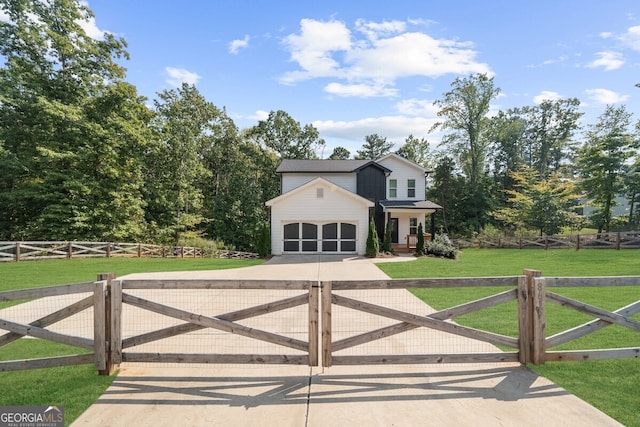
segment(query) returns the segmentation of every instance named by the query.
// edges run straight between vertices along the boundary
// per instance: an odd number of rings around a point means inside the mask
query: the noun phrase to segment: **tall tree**
[[[436,123],[431,130],[452,131],[443,137],[442,142],[458,160],[462,170],[468,181],[468,190],[473,200],[472,207],[470,214],[476,232],[480,231],[486,221],[485,215],[488,208],[486,186],[482,184],[484,180],[485,163],[487,158],[489,141],[485,134],[488,124],[488,114],[491,100],[498,96],[500,90],[494,86],[493,78],[489,78],[486,74],[475,74],[465,78],[457,78],[452,84],[452,89],[444,94],[443,98],[433,103],[440,108],[438,116],[444,118],[443,122]]]
[[[590,126],[586,133],[586,142],[579,152],[578,163],[579,169],[582,176],[582,186],[591,204],[597,208],[593,216],[599,232],[608,231],[611,223],[613,209],[616,205],[616,197],[624,192],[624,183],[623,178],[628,168],[627,161],[637,154],[637,150],[640,146],[638,136],[630,129],[631,121],[631,113],[627,112],[625,107],[622,105],[618,107],[608,106],[596,124]]]
[[[0,5],[9,20],[0,23],[0,54],[4,59],[0,69],[0,153],[0,230],[4,238],[59,239],[135,237],[140,234],[142,205],[139,197],[140,179],[137,152],[128,145],[137,142],[149,115],[134,88],[123,83],[125,71],[115,60],[127,56],[125,41],[105,33],[98,41],[87,35],[80,24],[94,17],[81,0],[36,1],[32,0],[14,0]],[[121,200],[127,209],[114,211]]]
[[[526,135],[528,156],[528,166],[536,168],[543,179],[551,173],[560,171],[561,167],[570,159],[574,147],[571,140],[578,127],[578,121],[582,114],[578,110],[580,102],[575,98],[550,101],[546,100],[537,106],[523,109],[528,123]]]
[[[204,207],[203,182],[211,175],[203,165],[202,158],[209,141],[209,136],[220,113],[214,105],[206,100],[194,86],[185,83],[178,89],[164,91],[158,94],[158,99],[154,101],[156,114],[152,124],[158,139],[158,143],[148,157],[147,187],[149,204],[147,215],[156,239],[172,242],[176,240],[180,232],[197,230],[198,226],[204,221]]]
[[[365,143],[360,150],[357,151],[356,159],[371,160],[379,159],[389,153],[394,144],[391,142],[387,141],[386,137],[379,136],[378,134],[373,134],[365,136]]]
[[[335,147],[332,153],[329,158],[329,159],[334,160],[345,160],[349,159],[351,155],[350,151],[343,147],[339,146]]]
[[[428,167],[431,162],[432,162],[429,142],[424,138],[417,138],[410,134],[406,139],[404,144],[395,153],[415,163],[424,167]]]
[[[287,159],[312,159],[317,158],[316,150],[325,145],[325,141],[319,137],[319,133],[317,129],[310,124],[302,126],[284,111],[280,110],[270,112],[267,120],[262,120],[247,133],[257,144],[274,150],[280,158]]]

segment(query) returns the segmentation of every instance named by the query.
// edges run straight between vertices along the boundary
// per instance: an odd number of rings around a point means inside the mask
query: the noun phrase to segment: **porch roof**
[[[401,211],[406,210],[419,210],[431,212],[444,209],[439,205],[427,200],[384,200],[379,202],[385,212]]]

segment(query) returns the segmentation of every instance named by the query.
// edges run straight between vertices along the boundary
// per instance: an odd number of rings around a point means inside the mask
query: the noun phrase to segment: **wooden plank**
[[[435,319],[423,316],[419,316],[412,314],[372,304],[333,294],[332,301],[335,304],[376,315],[390,318],[413,324],[478,340],[495,344],[499,344],[516,348],[518,347],[518,340],[514,338],[489,332],[462,326],[454,323],[450,323]]]
[[[123,293],[123,302],[160,314],[208,327],[243,336],[303,351],[308,351],[308,343],[292,338],[248,327],[232,322],[224,320],[193,313],[150,301]]]
[[[192,363],[211,364],[215,363],[226,364],[277,364],[300,365],[308,365],[308,359],[307,355],[284,355],[262,354],[250,355],[252,354],[211,354],[207,353],[203,354],[195,353],[133,353],[125,352],[123,355],[123,362],[170,363]]]
[[[86,349],[93,350],[93,340],[88,339],[81,337],[67,335],[55,332],[42,328],[26,324],[11,321],[4,319],[0,319],[0,329],[4,329],[24,336],[30,336],[56,342]]]
[[[301,295],[282,300],[219,315],[213,317],[223,320],[232,321],[237,321],[263,314],[275,312],[309,303],[307,294]],[[167,338],[174,336],[199,330],[207,328],[204,326],[189,323],[182,324],[169,327],[125,339],[122,344],[123,348],[128,348],[134,346]]]
[[[88,308],[93,306],[93,296],[90,296],[75,303],[34,321],[30,323],[30,325],[44,328],[74,315]],[[22,337],[23,336],[15,333],[8,333],[0,337],[0,347],[1,347]]]
[[[106,327],[105,323],[106,297],[106,280],[95,281],[94,290],[94,331],[93,350],[95,354],[95,366],[97,370],[101,371],[106,369],[107,360],[106,349]]]
[[[357,335],[346,338],[332,343],[333,352],[337,352],[349,348],[402,333],[420,327],[409,323],[404,322],[381,328]]]
[[[633,330],[640,331],[640,322],[634,320],[618,314],[613,313],[585,303],[560,295],[548,291],[545,298],[550,301],[558,304],[564,307],[570,308],[576,311],[590,315],[601,319]]]
[[[319,358],[319,313],[320,291],[320,284],[313,286],[309,289],[308,302],[308,358],[309,366],[318,366]]]
[[[525,364],[531,360],[531,349],[530,345],[531,341],[531,330],[528,323],[530,318],[529,311],[530,296],[529,291],[529,281],[527,276],[522,276],[518,282],[518,319],[519,341],[519,359],[520,363]]]
[[[317,282],[309,280],[201,280],[197,279],[189,280],[123,280],[123,289],[272,289],[295,290],[307,290]]]
[[[546,349],[545,344],[546,322],[545,315],[545,293],[546,295],[545,279],[541,277],[535,277],[533,280],[532,296],[533,306],[533,318],[532,349],[532,363],[539,365],[544,364],[545,360],[545,353]]]
[[[322,345],[322,367],[332,367],[332,355],[333,351],[332,344],[332,282],[327,281],[322,283],[321,294],[321,325],[322,331],[321,335]]]
[[[506,276],[504,277],[457,278],[408,279],[373,280],[361,281],[336,281],[332,282],[332,287],[333,291],[346,290],[371,289],[391,289],[414,288],[446,288],[469,287],[516,287],[518,276]]]
[[[46,297],[72,294],[93,292],[94,288],[94,282],[85,282],[81,283],[54,286],[39,288],[34,288],[19,290],[0,292],[0,301],[10,301],[24,299],[33,299]]]
[[[546,339],[546,345],[548,349],[574,340],[611,325],[613,323],[600,319],[596,319],[591,321],[551,336]],[[613,312],[626,317],[631,316],[640,312],[640,301],[638,301]]]
[[[380,365],[403,364],[433,364],[456,363],[489,363],[512,362],[518,362],[518,353],[509,353],[497,352],[495,353],[464,353],[442,354],[406,355],[375,355],[353,356],[333,356],[333,365]]]
[[[81,355],[61,356],[45,358],[19,360],[11,361],[0,361],[0,372],[4,372],[22,370],[66,366],[88,364],[92,364],[94,361],[94,354],[83,354]]]
[[[631,348],[609,349],[585,350],[559,351],[553,351],[545,353],[545,360],[550,361],[573,361],[596,360],[616,359],[625,358],[640,358],[640,347],[635,347]]]
[[[116,365],[120,364],[122,360],[122,286],[120,280],[112,280],[111,285],[110,296],[111,313],[110,320],[111,324],[110,328],[111,332],[109,349],[111,362]]]
[[[621,286],[640,286],[640,276],[604,276],[600,277],[544,277],[547,283],[547,287],[598,287]]]

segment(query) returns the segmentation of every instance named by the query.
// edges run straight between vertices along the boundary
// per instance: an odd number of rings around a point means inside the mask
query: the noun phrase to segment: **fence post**
[[[320,300],[319,295],[321,287],[320,281],[316,284],[310,285],[309,290],[309,299],[308,303],[309,317],[309,328],[308,335],[309,339],[308,350],[308,366],[318,366],[319,325],[319,306]]]
[[[529,276],[519,276],[517,283],[517,290],[519,338],[519,361],[522,365],[531,361],[531,331],[529,326],[530,324],[530,311],[529,307],[530,303],[530,297],[528,284],[529,280]],[[532,273],[534,271],[528,270]]]
[[[15,261],[18,262],[20,261],[20,252],[21,248],[20,246],[20,242],[16,242],[15,255]]]
[[[621,246],[621,234],[622,233],[618,232],[616,234],[616,250],[620,250]]]
[[[111,257],[111,242],[107,242],[106,249],[106,257],[109,258]]]
[[[546,324],[545,311],[546,285],[544,278],[540,277],[536,277],[533,281],[533,294],[532,294],[534,318],[533,319],[533,336],[532,363],[536,365],[541,365],[545,363],[545,354],[546,350],[545,339]]]
[[[112,280],[111,285],[110,300],[111,304],[110,317],[110,330],[111,334],[110,339],[110,356],[114,371],[122,361],[122,280]],[[115,274],[112,278],[115,279]]]
[[[107,357],[105,333],[107,328],[105,324],[105,303],[106,285],[102,278],[101,280],[102,275],[98,275],[97,281],[95,282],[94,289],[94,311],[93,315],[94,319],[94,332],[93,336],[94,340],[94,360],[95,368],[101,373],[106,367],[106,361]]]
[[[576,251],[580,250],[580,234],[577,234],[576,245]]]
[[[331,332],[332,330],[331,325],[332,291],[332,285],[330,281],[322,282],[321,295],[322,325],[322,367],[328,367],[332,366],[332,336]]]
[[[526,292],[526,296],[524,298],[526,301],[526,305],[523,305],[522,310],[525,311],[519,315],[521,315],[520,324],[521,329],[520,332],[520,352],[525,354],[520,355],[521,363],[524,356],[525,360],[523,363],[532,363],[534,324],[533,285],[535,277],[541,277],[541,272],[537,270],[525,269],[523,272],[526,278],[526,284],[523,284],[523,289],[518,291]]]
[[[102,323],[104,330],[101,334],[97,329],[94,337],[96,349],[101,350],[105,353],[105,363],[98,367],[98,354],[96,351],[96,365],[100,375],[111,375],[116,370],[111,356],[112,324],[112,317],[111,290],[112,282],[115,277],[115,273],[104,273],[98,275],[97,280],[100,282],[106,281],[103,298],[104,304],[103,314],[98,312],[94,313],[94,318],[100,317],[100,319],[94,320],[94,324]],[[104,367],[103,370],[99,367]]]
[[[67,247],[67,258],[70,259],[72,258],[73,252],[73,244],[72,242],[68,242]]]

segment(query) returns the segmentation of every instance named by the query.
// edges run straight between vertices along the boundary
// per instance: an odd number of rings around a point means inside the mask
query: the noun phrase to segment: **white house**
[[[390,154],[375,161],[367,160],[283,160],[277,170],[281,178],[281,195],[265,203],[271,210],[271,241],[273,254],[299,253],[365,254],[369,217],[374,217],[379,238],[383,236],[387,221],[392,223],[392,241],[397,249],[408,248],[411,238],[417,234],[418,224],[422,223],[424,229],[433,231],[433,213],[443,208],[425,199],[425,178],[428,171],[422,167],[395,154]],[[431,227],[425,223],[427,213],[431,215]]]

